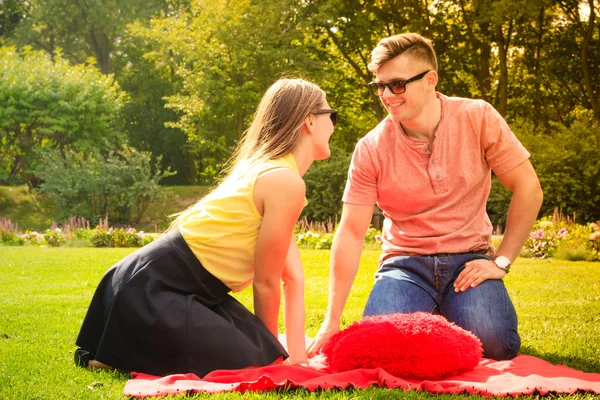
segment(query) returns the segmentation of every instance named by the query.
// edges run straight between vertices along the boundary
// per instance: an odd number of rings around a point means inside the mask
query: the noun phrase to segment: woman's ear
[[[305,130],[306,128],[307,133],[313,133],[315,128],[314,121],[312,115],[309,115],[305,120],[303,125],[302,125]]]

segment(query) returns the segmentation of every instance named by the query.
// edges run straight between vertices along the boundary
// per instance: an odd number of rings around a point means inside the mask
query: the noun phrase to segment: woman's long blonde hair
[[[286,79],[279,79],[268,89],[261,100],[255,113],[251,124],[244,134],[224,171],[226,175],[225,179],[241,166],[248,169],[265,161],[278,158],[290,153],[299,141],[301,128],[309,114],[317,109],[324,101],[325,93],[316,85],[303,79]]]
[[[250,126],[244,133],[235,151],[223,170],[224,176],[221,183],[230,178],[241,175],[253,167],[269,160],[282,157],[290,153],[299,142],[301,133],[301,128],[308,116],[323,104],[325,96],[325,92],[315,84],[303,79],[294,79],[284,78],[275,82],[266,92],[262,98],[254,115]],[[187,215],[186,210],[173,216],[177,216],[168,229],[170,231],[179,226]]]

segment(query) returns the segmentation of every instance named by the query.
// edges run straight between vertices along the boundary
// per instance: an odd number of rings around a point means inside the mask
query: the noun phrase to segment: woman
[[[226,176],[217,188],[193,206],[179,215],[165,235],[119,262],[104,275],[95,293],[76,342],[79,347],[74,358],[79,366],[94,368],[114,368],[157,375],[192,372],[200,376],[217,369],[232,369],[268,365],[288,357],[288,353],[277,340],[281,282],[284,288],[284,316],[290,364],[307,363],[304,339],[304,300],[303,271],[293,232],[295,224],[306,202],[303,175],[314,161],[330,157],[328,143],[337,119],[337,112],[329,108],[324,93],[318,86],[301,79],[281,79],[271,86],[262,98],[251,124],[240,143]],[[240,291],[253,284],[254,315],[227,293]]]

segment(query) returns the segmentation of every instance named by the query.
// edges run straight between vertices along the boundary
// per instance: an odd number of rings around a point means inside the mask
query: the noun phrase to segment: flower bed
[[[87,246],[100,247],[141,247],[153,241],[157,234],[148,234],[131,227],[127,228],[114,228],[109,226],[107,219],[100,219],[98,226],[92,229],[88,221],[82,218],[72,217],[60,227],[55,223],[43,233],[32,231],[21,232],[17,224],[5,218],[0,219],[0,245],[62,246],[83,247]],[[552,217],[543,218],[536,222],[532,231],[521,252],[522,257],[553,258],[575,261],[600,261],[600,226],[597,222],[580,225],[556,212]],[[336,227],[331,223],[323,224],[300,221],[295,230],[298,246],[307,249],[331,249]],[[377,249],[381,248],[381,231],[371,227],[366,233],[364,243],[366,248]],[[494,245],[499,239],[495,238]]]

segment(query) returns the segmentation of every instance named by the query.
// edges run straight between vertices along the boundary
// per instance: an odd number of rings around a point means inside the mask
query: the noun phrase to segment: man
[[[358,268],[365,234],[369,226],[375,202],[382,209],[384,216],[382,253],[375,281],[364,311],[365,316],[422,311],[440,314],[479,337],[483,345],[485,357],[501,360],[516,357],[520,346],[516,313],[502,280],[519,253],[537,217],[543,195],[528,153],[496,110],[485,101],[448,97],[435,91],[438,80],[436,56],[430,41],[417,34],[397,35],[381,40],[373,51],[369,68],[377,79],[369,85],[379,97],[390,115],[357,143],[348,175],[342,216],[332,247],[329,301],[324,322],[308,352],[313,356],[332,335],[340,330],[340,318]],[[496,253],[490,243],[492,226],[486,212],[486,203],[491,185],[491,170],[512,193],[504,238]]]

